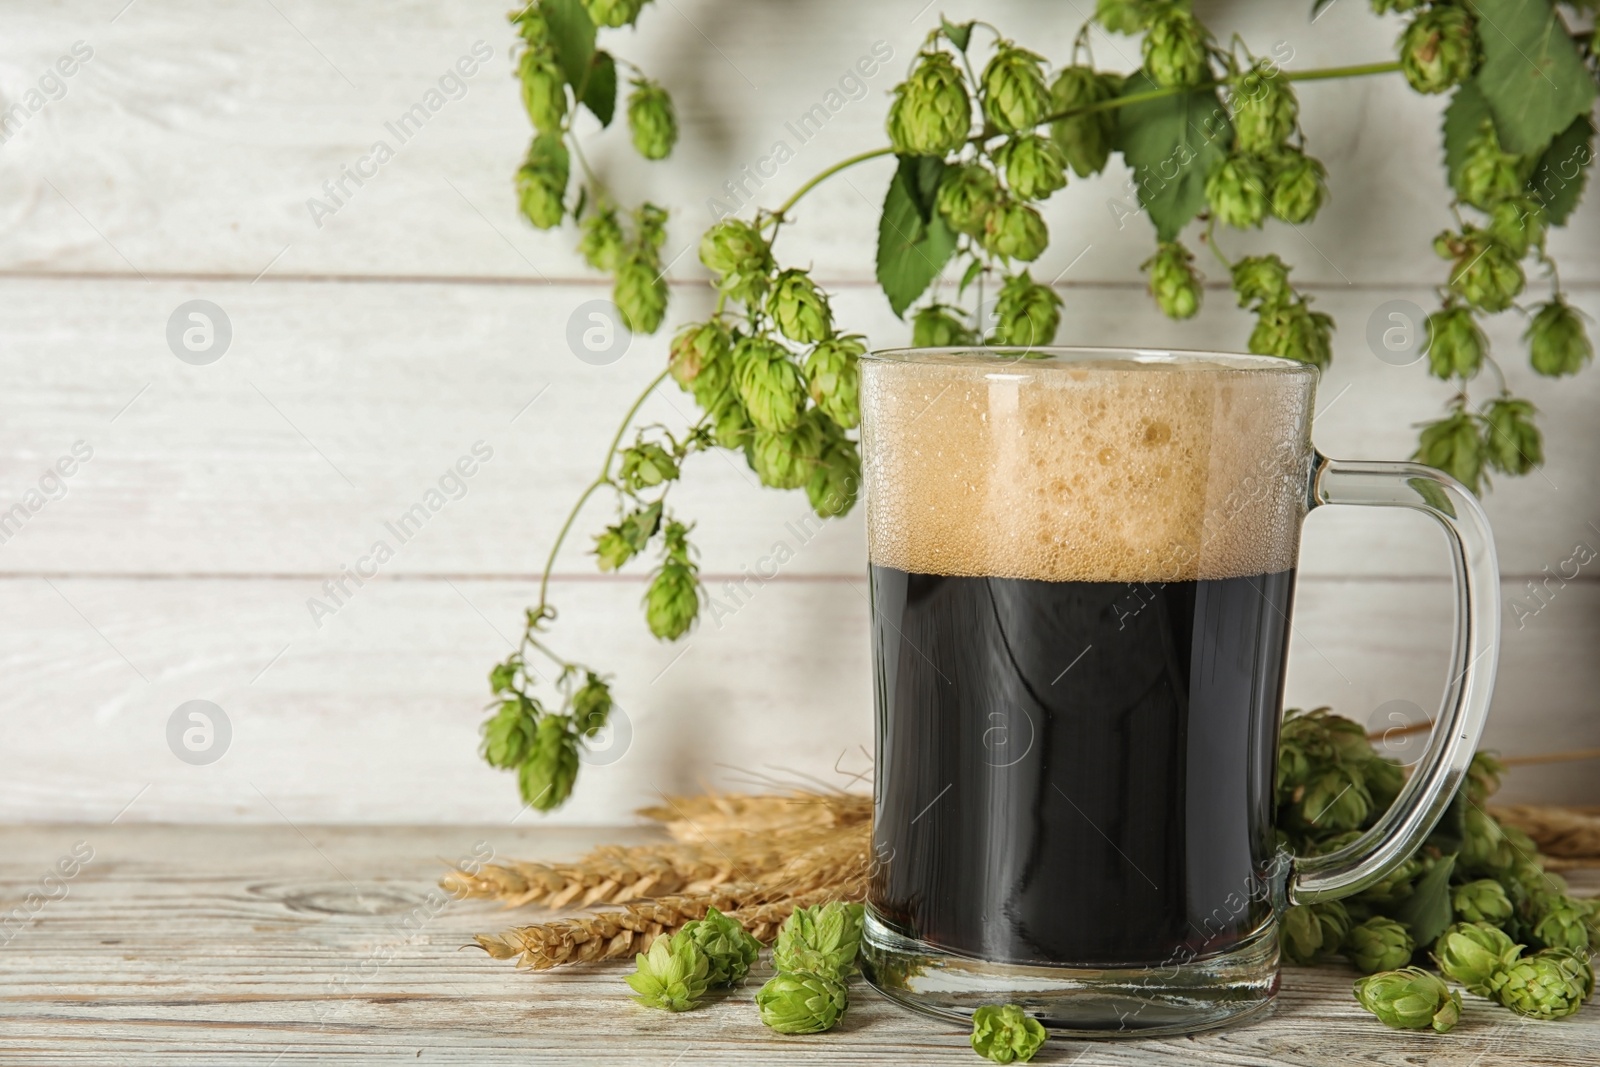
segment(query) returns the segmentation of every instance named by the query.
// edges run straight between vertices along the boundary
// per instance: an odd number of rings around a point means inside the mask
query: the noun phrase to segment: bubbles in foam
[[[861,396],[869,551],[872,563],[922,573],[1083,581],[1168,581],[1234,577],[1294,567],[1308,475],[1312,377],[1242,361],[993,361],[966,356],[942,361],[865,360]]]

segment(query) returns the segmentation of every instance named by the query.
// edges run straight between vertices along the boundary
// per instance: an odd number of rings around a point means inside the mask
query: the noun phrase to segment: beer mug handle
[[[1425,750],[1394,803],[1365,834],[1349,845],[1327,855],[1294,857],[1286,884],[1289,903],[1302,904],[1347,896],[1374,884],[1419,848],[1453,799],[1471,761],[1487,716],[1493,687],[1500,636],[1499,573],[1491,529],[1479,502],[1461,483],[1435,469],[1420,464],[1338,461],[1317,455],[1310,488],[1310,504],[1403,507],[1427,513],[1443,527],[1450,549],[1457,589],[1451,674]]]

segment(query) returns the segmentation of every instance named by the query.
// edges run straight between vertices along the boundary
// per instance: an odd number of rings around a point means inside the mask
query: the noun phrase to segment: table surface
[[[828,1035],[784,1038],[759,1025],[752,1002],[754,984],[692,1013],[674,1016],[634,1005],[615,964],[528,974],[468,947],[471,935],[533,920],[534,914],[432,893],[448,861],[466,857],[555,858],[572,856],[599,841],[645,841],[651,831],[498,827],[357,827],[100,825],[0,827],[0,1064],[279,1064],[350,1062],[510,1064],[599,1060],[611,1065],[692,1063],[977,1064],[963,1031],[904,1012],[862,985],[843,1024]],[[1594,1064],[1600,1061],[1600,1007],[1556,1023],[1532,1023],[1470,996],[1461,1024],[1448,1036],[1387,1031],[1359,1009],[1349,993],[1354,971],[1335,966],[1287,970],[1273,1015],[1256,1024],[1182,1039],[1106,1042],[1050,1041],[1037,1063],[1128,1064]],[[1600,888],[1600,878],[1572,879],[1585,893]]]

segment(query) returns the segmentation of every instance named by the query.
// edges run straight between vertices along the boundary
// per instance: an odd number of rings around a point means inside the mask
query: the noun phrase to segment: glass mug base
[[[1086,1038],[1143,1038],[1186,1034],[1251,1020],[1268,1011],[1279,986],[1279,942],[1275,918],[1231,950],[1183,963],[1109,969],[1051,965],[1018,965],[998,963],[961,955],[897,933],[877,919],[868,907],[862,943],[862,966],[869,983],[892,1000],[921,1013],[966,1024],[977,1007],[987,1004],[1017,1004],[1058,1035]]]

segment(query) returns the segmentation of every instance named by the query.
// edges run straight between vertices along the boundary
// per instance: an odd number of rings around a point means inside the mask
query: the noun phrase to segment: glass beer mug
[[[1316,454],[1310,440],[1316,370],[1278,358],[1218,354],[1077,349],[880,351],[862,361],[862,451],[870,562],[876,730],[874,857],[864,941],[866,975],[883,993],[917,1010],[959,1018],[985,1003],[1018,1003],[1056,1031],[1103,1036],[1185,1033],[1235,1021],[1266,1009],[1278,986],[1278,918],[1286,906],[1345,896],[1373,884],[1420,845],[1456,792],[1488,714],[1499,636],[1497,568],[1490,529],[1477,501],[1454,479],[1417,463],[1336,462]],[[1391,809],[1359,840],[1325,856],[1287,856],[1275,844],[1274,774],[1301,522],[1309,508],[1332,504],[1409,507],[1430,514],[1446,531],[1458,586],[1453,670],[1427,748]]]

